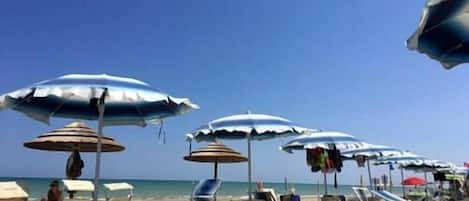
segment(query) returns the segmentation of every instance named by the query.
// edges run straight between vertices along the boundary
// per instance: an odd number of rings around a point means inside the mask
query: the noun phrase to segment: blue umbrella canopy
[[[292,140],[280,147],[282,150],[290,153],[294,150],[300,150],[318,148],[316,147],[327,149],[331,148],[333,146],[340,150],[344,150],[358,148],[365,146],[365,142],[358,139],[351,135],[345,133],[332,131],[323,131],[319,132],[315,132],[307,135],[303,135],[296,137]]]
[[[251,190],[252,186],[251,165],[251,140],[263,140],[294,135],[306,134],[312,132],[313,130],[298,126],[294,124],[290,121],[284,118],[280,117],[263,114],[253,114],[249,112],[245,114],[240,114],[223,117],[209,122],[209,123],[187,134],[188,141],[217,141],[217,139],[247,139],[248,145],[248,178],[249,200],[253,199],[252,198]]]
[[[431,58],[439,61],[445,68],[449,69],[459,64],[469,62],[469,48],[468,44],[469,34],[469,28],[468,24],[469,20],[469,0],[428,0],[424,9],[417,29],[411,37],[407,41],[407,47],[412,50],[416,50],[421,53],[428,55]]]
[[[377,159],[374,163],[376,165],[397,164],[402,168],[410,170],[427,172],[428,171],[434,171],[440,168],[447,168],[454,167],[454,165],[448,162],[437,160],[431,159],[408,152],[404,152],[401,154],[395,155],[387,157],[381,157]]]
[[[428,160],[428,159],[422,156],[420,156],[410,152],[402,152],[401,154],[384,157],[380,157],[373,163],[376,165],[385,165],[394,164],[401,165],[414,164],[418,164],[423,163],[424,160]]]
[[[353,158],[357,156],[363,156],[367,158],[375,159],[379,157],[385,157],[389,156],[398,155],[404,152],[400,150],[395,148],[383,145],[379,145],[364,143],[365,144],[361,147],[352,149],[347,149],[341,152],[341,155],[347,158]]]
[[[19,111],[36,120],[47,123],[49,122],[50,117],[57,117],[90,120],[98,120],[99,113],[95,103],[104,93],[105,97],[105,112],[103,116],[103,125],[135,125],[144,126],[150,123],[159,123],[163,119],[172,116],[182,114],[199,107],[186,98],[176,98],[155,90],[146,83],[135,79],[112,76],[104,74],[98,75],[70,74],[50,80],[39,82],[28,87],[11,92],[0,96],[0,109],[8,108]]]
[[[294,124],[290,121],[284,118],[280,117],[262,114],[254,114],[249,113],[245,114],[240,114],[224,117],[211,121],[207,124],[187,134],[189,140],[193,139],[197,141],[216,141],[216,139],[246,139],[248,134],[249,134],[252,140],[263,140],[294,135],[306,134],[314,131],[314,130],[298,126]]]
[[[364,146],[358,148],[348,149],[341,152],[342,156],[349,159],[353,159],[359,156],[364,156],[367,162],[369,181],[370,179],[370,187],[372,187],[372,179],[370,165],[370,160],[376,159],[380,157],[385,157],[402,154],[402,151],[398,149],[387,146],[381,145],[377,145],[366,143],[364,143]],[[390,177],[391,179],[391,174]]]
[[[190,99],[172,97],[166,94],[156,91],[144,82],[130,78],[112,76],[104,74],[98,75],[70,74],[55,79],[43,81],[26,88],[20,89],[0,96],[0,109],[9,108],[21,112],[34,119],[48,124],[51,117],[57,117],[90,120],[98,120],[98,135],[96,151],[95,176],[95,188],[96,192],[93,196],[93,200],[97,201],[99,192],[99,180],[102,143],[102,131],[104,126],[109,125],[134,125],[145,126],[149,123],[161,123],[164,118],[179,115],[199,107],[188,100]]]

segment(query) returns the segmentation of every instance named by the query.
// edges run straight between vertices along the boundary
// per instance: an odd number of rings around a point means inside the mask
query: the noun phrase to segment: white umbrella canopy
[[[331,146],[335,146],[337,149],[342,150],[354,149],[363,147],[367,144],[365,142],[360,140],[349,134],[333,131],[322,131],[318,132],[314,132],[307,135],[302,135],[297,137],[285,144],[281,146],[281,150],[291,153],[295,150],[302,150],[315,148],[317,147],[327,149],[331,148]]]
[[[358,148],[350,149],[345,150],[341,152],[341,155],[349,159],[353,159],[359,156],[361,156],[365,157],[367,163],[370,186],[372,189],[372,179],[370,165],[370,160],[372,160],[376,159],[380,157],[387,157],[395,155],[399,155],[403,153],[403,151],[395,148],[383,145],[378,145],[366,143],[364,143],[364,146]],[[391,177],[391,171],[390,169],[389,173],[390,179]]]
[[[49,123],[50,117],[56,117],[89,120],[98,120],[98,138],[96,156],[95,181],[96,192],[93,199],[97,201],[98,197],[102,139],[102,131],[104,126],[117,125],[132,125],[145,126],[148,124],[155,124],[162,123],[163,119],[168,117],[175,116],[185,113],[199,107],[186,98],[176,98],[155,90],[146,83],[132,78],[120,77],[103,74],[98,75],[76,74],[70,74],[53,79],[39,82],[28,87],[11,92],[0,96],[0,109],[12,109],[23,113],[29,117],[42,122]]]
[[[296,137],[292,140],[281,146],[280,149],[288,153],[293,153],[294,150],[302,150],[318,148],[329,149],[337,149],[341,151],[349,149],[356,149],[361,148],[367,144],[360,140],[349,134],[333,131],[321,131],[319,132],[314,132],[309,134]],[[326,174],[324,174],[325,195],[327,193],[327,183]]]
[[[238,114],[224,117],[211,121],[207,124],[187,134],[188,141],[198,141],[196,142],[205,141],[212,142],[218,139],[247,139],[248,147],[248,167],[249,199],[252,200],[252,194],[251,157],[251,140],[265,140],[296,135],[308,134],[315,131],[315,130],[302,127],[297,125],[286,119],[281,117],[263,114],[255,114],[248,112],[245,114]]]
[[[403,151],[399,149],[388,146],[382,145],[378,145],[366,143],[362,146],[363,147],[351,149],[347,149],[341,152],[341,156],[342,155],[347,158],[353,158],[357,156],[364,156],[371,159],[376,159],[379,157],[387,157],[395,155],[399,155],[403,153]]]

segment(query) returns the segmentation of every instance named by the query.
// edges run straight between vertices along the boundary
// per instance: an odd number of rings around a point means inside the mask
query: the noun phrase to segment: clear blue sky
[[[389,145],[408,150],[437,159],[443,159],[460,164],[467,159],[467,133],[469,129],[469,68],[462,66],[450,71],[444,70],[438,63],[405,48],[404,42],[416,28],[424,1],[377,1],[373,0],[287,1],[262,0],[258,1],[113,1],[3,1],[0,7],[0,44],[1,93],[24,87],[32,83],[70,73],[106,73],[137,78],[175,96],[188,97],[200,105],[201,109],[180,117],[169,119],[166,124],[167,144],[159,144],[157,138],[157,127],[122,127],[108,128],[104,131],[126,146],[126,152],[104,155],[102,176],[110,178],[181,179],[196,179],[212,177],[212,166],[186,162],[181,159],[189,149],[183,138],[185,133],[217,117],[248,111],[280,115],[307,127],[344,131],[370,142]],[[48,126],[32,120],[19,113],[7,110],[0,113],[1,134],[0,139],[0,176],[64,176],[65,153],[29,150],[22,147],[22,143],[44,132],[65,125],[69,120],[56,119]],[[282,181],[284,176],[299,182],[316,182],[321,176],[308,171],[303,153],[290,155],[277,150],[286,139],[254,143],[254,178],[269,181]],[[236,165],[225,165],[220,168],[220,176],[226,180],[246,180],[246,164]],[[339,179],[343,183],[357,183],[359,174],[366,173],[352,162],[348,162]],[[94,155],[86,154],[85,176],[93,176]],[[243,141],[228,141],[227,144],[245,153],[247,144]]]

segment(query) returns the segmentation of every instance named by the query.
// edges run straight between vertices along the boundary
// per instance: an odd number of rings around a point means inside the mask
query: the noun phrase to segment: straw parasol
[[[24,143],[24,146],[28,148],[41,150],[52,151],[65,151],[69,152],[73,151],[86,152],[97,152],[98,134],[94,130],[86,126],[83,122],[76,121],[67,125],[63,128],[56,129],[49,132],[45,133],[30,141]],[[112,138],[103,136],[102,139],[102,152],[117,152],[122,151],[126,148],[124,146],[118,143]]]
[[[246,162],[247,158],[243,156],[238,152],[230,148],[219,142],[214,142],[216,143],[211,143],[206,147],[190,152],[190,155],[184,156],[184,160],[196,162],[209,163],[214,163],[214,178],[217,179],[218,175],[218,163],[233,163]]]

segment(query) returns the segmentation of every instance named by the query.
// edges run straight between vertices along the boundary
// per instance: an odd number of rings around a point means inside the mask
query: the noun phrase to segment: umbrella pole
[[[405,187],[402,183],[402,182],[404,179],[404,170],[401,166],[401,183],[403,195],[403,198],[407,197],[406,196],[405,191]]]
[[[428,184],[427,179],[427,173],[425,170],[424,174],[425,184],[425,197],[427,198],[428,191],[428,187],[427,182]]]
[[[103,119],[103,118],[105,107],[104,102],[99,102],[98,105],[99,116],[98,123],[98,129],[97,148],[96,156],[95,171],[95,178],[94,180],[95,190],[93,194],[93,199],[94,201],[98,201],[99,187],[100,167],[101,158],[102,142]]]
[[[249,201],[253,200],[252,199],[252,184],[251,163],[251,133],[248,133],[247,137],[248,149],[248,186],[248,193]]]
[[[325,194],[323,195],[328,195],[327,180],[327,174],[328,173],[324,172],[324,186]]]
[[[215,162],[214,165],[214,179],[218,179],[218,162]]]
[[[367,163],[368,173],[370,185],[370,189],[373,190],[373,186],[371,172],[370,165],[370,161],[371,160],[367,159]]]
[[[392,173],[391,166],[389,166],[389,190],[392,194],[393,187],[392,180]]]

